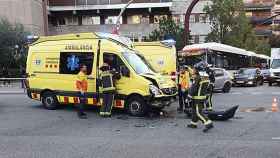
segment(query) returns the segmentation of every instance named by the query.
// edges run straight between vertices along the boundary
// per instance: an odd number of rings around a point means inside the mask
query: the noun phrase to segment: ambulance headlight
[[[159,88],[155,87],[157,86],[151,85],[149,86],[150,92],[151,94],[156,95],[160,95],[160,91]]]

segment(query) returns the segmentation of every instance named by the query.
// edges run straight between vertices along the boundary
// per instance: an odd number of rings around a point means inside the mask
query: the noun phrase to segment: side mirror
[[[128,68],[124,66],[122,66],[120,67],[122,76],[130,77],[130,72]]]

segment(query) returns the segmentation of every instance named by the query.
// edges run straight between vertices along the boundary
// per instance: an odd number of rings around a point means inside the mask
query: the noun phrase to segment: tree
[[[4,66],[10,68],[18,68],[25,65],[25,61],[27,49],[25,43],[25,38],[28,34],[24,29],[23,25],[19,24],[13,25],[10,23],[5,19],[0,19],[0,56],[1,54],[0,66],[2,67]]]
[[[246,17],[244,8],[242,0],[212,0],[212,5],[206,6],[204,10],[209,16],[212,28],[211,32],[207,35],[206,41],[213,42],[218,42],[230,45],[248,50],[268,55],[269,49],[270,49],[269,45],[267,41],[258,39],[255,34],[254,30],[249,21],[248,17]]]
[[[280,35],[272,35],[270,38],[269,42],[271,46],[271,47],[276,48],[280,48]]]
[[[171,19],[173,18],[164,18],[166,17],[159,19],[159,27],[160,28],[156,29],[150,33],[149,38],[150,41],[154,41],[163,40],[167,37],[169,37],[173,38],[176,42],[176,48],[179,50],[183,48],[184,46],[184,38],[183,40],[184,29],[178,24],[176,24],[174,20]]]

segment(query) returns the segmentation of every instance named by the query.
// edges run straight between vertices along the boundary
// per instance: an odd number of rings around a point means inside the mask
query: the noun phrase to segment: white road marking
[[[272,140],[280,140],[280,137],[272,137]]]

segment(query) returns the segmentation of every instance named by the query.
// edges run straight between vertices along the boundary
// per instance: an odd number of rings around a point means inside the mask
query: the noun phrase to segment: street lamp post
[[[189,26],[189,21],[191,13],[194,7],[198,2],[200,0],[192,0],[192,1],[187,10],[185,16],[185,22],[184,27],[185,25],[184,30],[184,43],[185,45],[189,44],[189,40],[188,42],[189,38],[190,31]]]
[[[120,23],[120,19],[122,15],[126,9],[134,0],[130,0],[121,10],[121,11],[117,18],[115,26],[113,28],[113,34],[119,34]]]

